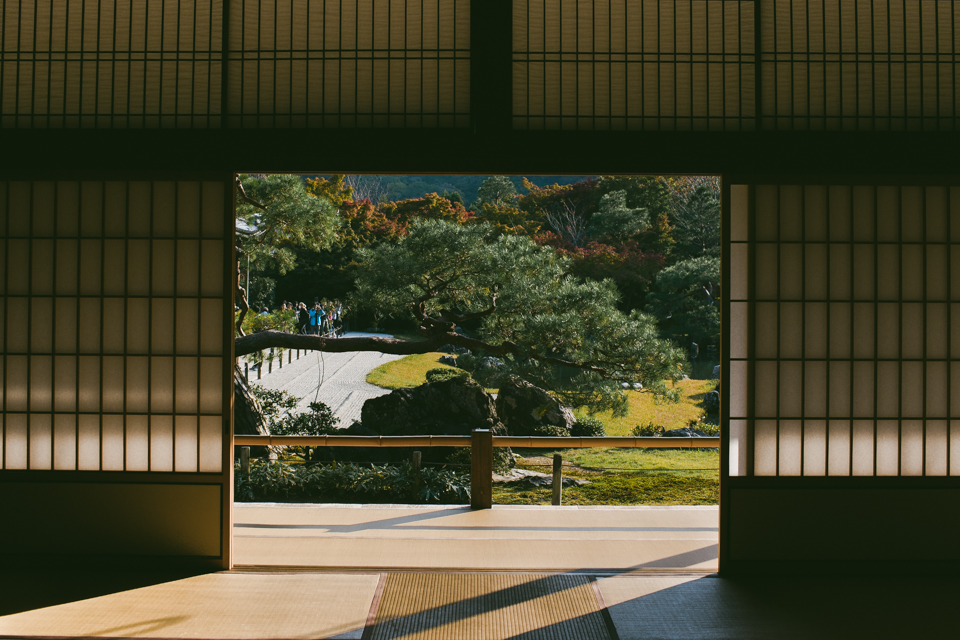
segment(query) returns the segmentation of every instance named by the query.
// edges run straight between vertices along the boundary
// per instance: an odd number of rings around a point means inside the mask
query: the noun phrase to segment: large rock
[[[365,428],[374,430],[381,435],[469,435],[473,429],[490,429],[497,433],[503,432],[493,399],[481,386],[472,380],[461,378],[428,383],[412,389],[402,389],[365,401],[361,414],[361,423]]]
[[[361,421],[363,428],[379,435],[470,435],[474,429],[489,429],[496,435],[506,435],[506,429],[498,418],[493,398],[477,382],[464,378],[454,378],[421,385],[417,388],[396,390],[387,395],[367,400],[362,408]],[[448,447],[433,447],[421,449],[424,462],[446,462],[456,449]],[[494,468],[505,468],[513,465],[513,455],[509,448],[494,448]],[[388,456],[394,460],[409,459],[411,448],[382,448],[380,456]]]
[[[496,401],[496,412],[510,435],[519,436],[537,435],[542,427],[559,427],[569,432],[576,420],[571,410],[563,405],[546,391],[514,376],[509,376],[500,386]]]

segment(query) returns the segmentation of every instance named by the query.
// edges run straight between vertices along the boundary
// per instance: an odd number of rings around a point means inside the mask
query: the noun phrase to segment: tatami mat
[[[372,640],[404,639],[409,640],[484,640],[521,637],[527,640],[602,640],[610,638],[591,579],[577,575],[495,574],[394,574],[388,574],[371,636]]]
[[[569,571],[586,570],[612,571],[662,569],[713,571],[717,569],[718,513],[716,507],[604,508],[549,507],[517,508],[497,506],[492,509],[473,511],[466,507],[382,507],[251,505],[235,509],[234,561],[239,566],[300,566],[304,567],[457,570]]]
[[[194,638],[212,640],[272,639],[361,638],[378,582],[378,575],[271,575],[218,573],[198,576],[88,599],[0,617],[0,637]]]

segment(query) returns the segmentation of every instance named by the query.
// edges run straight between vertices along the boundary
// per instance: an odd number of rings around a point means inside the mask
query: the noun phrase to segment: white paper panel
[[[200,440],[200,454],[199,471],[204,472],[220,473],[222,469],[223,431],[221,417],[201,416],[199,420]]]
[[[754,430],[754,474],[758,476],[772,476],[777,475],[777,422],[773,420],[756,420]]]
[[[126,260],[126,241],[119,239],[105,239],[104,244],[104,296],[124,296],[126,288],[126,280],[125,276],[127,271]]]
[[[149,378],[150,364],[149,357],[127,357],[126,361],[125,382],[125,410],[129,412],[146,413],[150,410],[148,404],[149,398],[150,382]]]
[[[49,356],[32,356],[29,360],[30,365],[29,386],[30,401],[29,406],[31,412],[43,412],[52,410],[53,358]]]
[[[153,240],[152,245],[152,279],[150,284],[152,296],[173,296],[175,292],[175,262],[174,251],[175,243],[171,240]],[[162,217],[154,216],[155,224]]]
[[[201,278],[200,282],[201,296],[220,296],[223,292],[223,251],[222,240],[204,240],[201,244]]]
[[[808,185],[804,187],[803,198],[804,209],[803,213],[804,219],[804,241],[809,242],[822,242],[828,240],[828,223],[827,219],[828,203],[828,187],[820,185]]]
[[[900,256],[901,246],[892,244],[882,244],[877,246],[877,296],[879,300],[894,301],[899,299],[900,293]]]
[[[55,356],[54,361],[54,384],[53,388],[54,398],[54,410],[64,412],[77,410],[77,397],[78,387],[77,372],[78,362],[76,356]]]
[[[926,468],[926,476],[947,476],[947,420],[931,420],[926,422]]]
[[[871,420],[853,420],[852,456],[854,476],[874,476],[874,433],[875,423]]]
[[[754,364],[754,383],[755,387],[754,400],[754,414],[759,417],[768,418],[776,417],[778,413],[779,366],[777,362],[759,361]],[[738,416],[747,416],[746,411]],[[743,363],[745,372],[747,363]],[[734,391],[731,387],[731,396]]]
[[[77,336],[80,329],[80,319],[78,315],[78,299],[70,297],[57,297],[54,303],[54,328],[55,336],[54,351],[58,353],[75,353],[78,347]],[[85,317],[83,323],[88,321]]]
[[[217,358],[200,358],[200,412],[213,414],[222,412],[222,387],[223,383],[222,374],[222,361]],[[734,388],[731,387],[731,394]]]
[[[29,416],[28,428],[29,440],[29,460],[28,469],[33,470],[52,470],[52,451],[53,447],[51,414],[35,413]]]
[[[827,422],[822,420],[805,420],[803,424],[803,476],[826,476],[827,436]]]
[[[926,258],[926,276],[924,282],[926,289],[926,300],[948,300],[948,275],[947,246],[934,244],[925,246]]]
[[[853,354],[855,358],[870,359],[876,356],[875,333],[875,325],[877,310],[877,306],[872,303],[854,303],[853,308]]]
[[[900,410],[900,362],[877,362],[877,417],[895,418],[901,415]]]
[[[946,362],[926,362],[926,408],[925,413],[928,418],[944,418],[948,417],[947,377],[948,369]]]
[[[124,422],[125,432],[125,467],[127,471],[149,471],[149,417],[145,415],[127,415]]]
[[[757,302],[754,306],[756,326],[752,329],[755,341],[755,357],[763,359],[777,358],[779,340],[778,329],[779,323],[778,312],[779,304],[771,302]]]
[[[747,459],[746,458],[748,441],[747,424],[746,420],[729,420],[729,476],[741,476],[746,475],[747,471],[746,466]]]
[[[125,352],[127,319],[126,310],[126,302],[120,298],[103,298],[102,302],[103,306],[103,352],[110,354],[121,354]],[[91,327],[90,336],[95,333]],[[96,350],[83,350],[88,353]],[[89,330],[84,328],[85,333]],[[144,329],[141,333],[146,333]]]
[[[809,300],[825,300],[827,296],[829,274],[827,268],[827,259],[828,253],[826,244],[806,244],[805,248],[804,269],[804,297]]]
[[[52,298],[31,298],[30,311],[30,348],[33,353],[51,353],[53,349],[53,330],[54,324],[52,320],[54,307]]]
[[[54,448],[53,469],[58,470],[75,470],[77,466],[77,416],[69,414],[58,414],[53,416],[54,422]]]
[[[830,420],[829,425],[829,456],[828,473],[832,476],[850,476],[850,456],[852,433],[852,422],[844,420]]]
[[[900,305],[891,303],[879,303],[877,307],[877,358],[900,358]]]
[[[827,363],[822,361],[806,361],[804,365],[804,386],[803,390],[804,404],[804,416],[809,417],[826,417],[827,411]]]
[[[866,245],[853,245],[853,299],[858,300],[873,300],[875,296],[875,263],[874,246]]]
[[[781,420],[780,424],[779,443],[779,476],[801,476],[801,446],[802,442],[801,431],[801,420]]]
[[[876,476],[896,476],[899,472],[899,446],[898,421],[881,420],[877,422],[876,463]]]
[[[780,249],[780,281],[779,298],[786,300],[800,300],[803,296],[803,286],[802,277],[804,272],[803,257],[803,247],[798,244],[781,244]]]
[[[199,295],[200,272],[200,244],[198,240],[179,240],[177,244],[176,287],[176,296],[181,297],[195,297]]]
[[[730,357],[735,358],[747,358],[748,336],[748,307],[747,303],[735,302],[730,302]]]
[[[124,469],[126,459],[124,430],[125,426],[123,416],[117,415],[103,415],[102,420],[102,469],[106,471],[120,471]]]
[[[926,329],[925,333],[926,343],[926,357],[930,359],[945,359],[949,357],[948,350],[948,305],[944,303],[929,303],[925,305],[926,319]]]
[[[196,472],[198,468],[198,419],[193,416],[175,416],[175,472]]]
[[[746,244],[730,244],[730,264],[731,300],[748,300],[749,269],[748,254],[748,248]]]
[[[15,414],[7,413],[2,416],[4,421],[5,433],[4,451],[5,459],[5,469],[18,470],[27,469],[27,452],[28,448],[27,427],[27,416],[23,414]]]
[[[804,305],[804,357],[808,359],[825,359],[827,355],[827,342],[828,338],[827,323],[827,313],[828,307],[827,303],[809,302]]]
[[[78,268],[79,254],[79,242],[75,239],[58,239],[55,246],[56,256],[55,294],[59,296],[69,296],[78,294],[78,282],[79,272]]]
[[[901,437],[900,446],[901,466],[900,475],[907,476],[918,476],[923,474],[924,435],[923,422],[919,420],[904,420],[901,424]]]
[[[781,185],[779,189],[780,237],[780,241],[795,242],[803,241],[803,188],[797,185]]]
[[[756,296],[758,300],[774,300],[780,297],[779,282],[779,261],[777,253],[777,245],[760,243],[754,247],[755,257],[755,267],[754,272]]]
[[[801,358],[803,354],[803,304],[794,302],[788,302],[780,304],[780,358]]]
[[[923,261],[923,246],[904,244],[902,248],[902,272],[903,286],[902,295],[904,300],[918,301],[924,299],[924,279],[925,271]]]
[[[768,241],[777,241],[779,236],[779,211],[778,206],[779,195],[777,185],[756,185],[754,189],[755,197],[756,239],[761,242]]]
[[[93,240],[85,239],[80,241],[80,257],[79,292],[83,295],[102,295],[102,249],[100,240]]]
[[[924,376],[925,368],[923,362],[909,361],[901,361],[901,381],[900,385],[901,407],[901,417],[922,417],[924,408]]]
[[[851,354],[852,306],[850,303],[830,303],[829,308],[830,315],[829,320],[829,357],[834,358],[849,358]]]
[[[949,475],[954,476],[960,475],[960,421],[951,420],[949,423],[948,442],[949,470]]]
[[[836,300],[849,300],[852,296],[852,268],[853,251],[851,245],[834,244],[829,246],[829,284],[830,298]]]
[[[174,404],[174,382],[173,378],[174,370],[174,359],[170,357],[160,357],[154,356],[150,361],[150,412],[163,414],[172,413]]]
[[[150,323],[150,298],[127,298],[126,303],[126,349],[129,354],[148,354],[150,347],[151,330]]]
[[[779,417],[798,417],[802,415],[803,379],[803,363],[794,361],[781,361],[780,366],[780,398]]]
[[[150,470],[157,472],[168,472],[173,471],[174,463],[173,417],[169,415],[155,415],[150,416]]]
[[[152,298],[150,302],[150,323],[149,328],[150,338],[150,348],[153,355],[172,355],[174,351],[174,332],[175,328],[174,299],[170,298]]]
[[[98,470],[100,466],[100,452],[101,448],[100,435],[100,415],[77,415],[78,426],[77,469],[82,470]]]
[[[851,400],[852,386],[852,363],[840,361],[841,362],[831,361],[829,365],[829,417],[845,418],[850,417],[852,413]]]
[[[749,187],[746,185],[730,185],[731,237],[731,241],[736,242],[742,242],[748,240],[748,221]]]
[[[54,294],[55,266],[54,240],[34,238],[31,244],[31,296],[49,296]]]
[[[7,261],[6,265],[7,275],[7,283],[6,287],[8,295],[29,295],[30,280],[29,276],[30,256],[30,241],[26,239],[13,239],[13,233],[7,241]]]
[[[7,355],[5,359],[6,366],[5,389],[6,411],[27,411],[28,407],[27,389],[28,371],[28,356]]]
[[[137,239],[130,239],[127,245],[127,296],[150,296],[151,252],[151,244],[149,240]]]
[[[201,299],[200,304],[200,355],[218,355],[224,352],[223,339],[224,321],[223,317],[224,301],[217,299]]]
[[[183,298],[175,300],[175,328],[176,332],[175,341],[175,350],[177,354],[196,354],[200,339],[199,330],[199,301],[194,298]]]

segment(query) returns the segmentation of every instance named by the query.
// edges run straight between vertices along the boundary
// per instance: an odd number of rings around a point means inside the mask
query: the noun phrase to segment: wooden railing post
[[[412,495],[412,499],[416,502],[421,482],[421,462],[422,456],[420,451],[414,451],[412,455],[413,484]]]
[[[241,474],[245,476],[249,476],[250,448],[249,446],[241,446],[240,449],[240,470]]]
[[[492,509],[492,490],[493,458],[492,431],[484,429],[472,430],[471,453],[471,509]]]
[[[552,505],[557,506],[561,505],[562,499],[562,454],[556,452],[553,457],[553,468],[552,491]]]

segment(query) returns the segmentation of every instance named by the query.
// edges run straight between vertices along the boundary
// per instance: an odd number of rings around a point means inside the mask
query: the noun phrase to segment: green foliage
[[[545,425],[541,424],[536,426],[530,435],[540,437],[566,437],[571,435],[571,431],[569,431],[564,427],[552,425]]]
[[[605,427],[602,421],[596,418],[588,417],[582,417],[574,424],[571,430],[571,435],[577,437],[602,437],[606,435]]]
[[[702,433],[706,436],[713,437],[719,437],[721,433],[720,426],[709,422],[701,421],[691,425],[691,427]]]
[[[720,257],[720,236],[721,208],[719,198],[719,181],[707,179],[703,183],[689,185],[676,192],[672,210],[671,221],[674,227],[675,251],[681,258],[707,256]]]
[[[268,426],[272,425],[282,414],[294,408],[298,403],[297,398],[284,390],[278,390],[268,389],[257,384],[249,384],[250,391],[260,404],[262,414],[268,422]]]
[[[487,224],[463,226],[437,221],[419,221],[410,226],[410,234],[396,242],[358,251],[359,263],[355,301],[358,306],[386,310],[394,314],[421,314],[423,322],[453,314],[483,315],[479,334],[490,346],[513,345],[514,354],[503,357],[507,374],[512,367],[533,383],[576,401],[573,405],[612,408],[624,403],[617,381],[677,379],[682,375],[684,353],[673,344],[660,338],[654,318],[635,311],[628,316],[617,309],[618,292],[612,282],[583,281],[568,275],[569,261],[524,237],[498,234]]]
[[[510,202],[516,194],[516,189],[512,181],[506,176],[489,176],[481,185],[477,191],[477,200],[473,208],[478,208],[484,204],[498,206]]]
[[[664,269],[657,276],[654,290],[648,296],[647,311],[658,318],[665,333],[684,345],[694,342],[698,343],[702,350],[705,345],[719,343],[720,317],[715,297],[720,281],[720,259],[709,255],[682,261]]]
[[[633,428],[632,435],[638,437],[662,437],[665,432],[665,428],[661,425],[655,425],[651,423],[642,423]]]
[[[426,371],[426,381],[429,383],[438,382],[451,379],[468,379],[471,377],[469,372],[461,369],[439,368],[434,368]]]
[[[680,389],[667,387],[665,381],[661,380],[651,381],[646,387],[646,391],[653,393],[655,403],[660,404],[668,403],[675,404],[679,403],[682,396]]]
[[[602,240],[608,239],[621,244],[625,242],[631,237],[650,226],[649,213],[643,208],[634,209],[628,208],[626,204],[626,191],[621,190],[608,193],[601,197],[598,211],[591,218],[588,230],[589,236]]]
[[[255,309],[251,309],[244,320],[243,327],[244,331],[247,335],[267,330],[273,330],[287,332],[295,332],[297,325],[296,311],[291,309],[283,310],[276,310],[266,314],[258,313]]]
[[[271,435],[335,435],[339,430],[336,426],[340,421],[325,403],[312,401],[309,405],[309,411],[288,415],[271,423]]]
[[[274,269],[281,275],[293,268],[296,262],[296,248],[305,248],[318,250],[329,246],[334,239],[337,226],[337,212],[329,199],[308,192],[300,176],[275,174],[260,177],[245,175],[239,176],[248,199],[263,205],[263,210],[237,194],[238,246],[251,262],[252,269],[259,271]]]
[[[410,502],[414,492],[414,476],[412,466],[408,463],[398,466],[362,466],[354,464],[308,465],[251,460],[249,476],[240,475],[238,462],[234,471],[238,479],[237,501],[347,502]],[[416,492],[416,501],[426,503],[466,503],[470,497],[470,474],[460,474],[445,468],[423,467],[420,476],[421,482]]]

